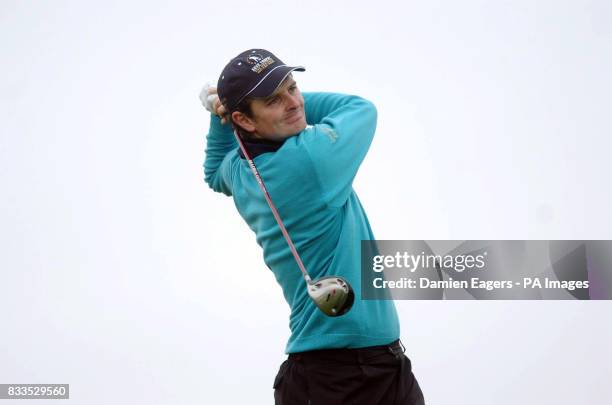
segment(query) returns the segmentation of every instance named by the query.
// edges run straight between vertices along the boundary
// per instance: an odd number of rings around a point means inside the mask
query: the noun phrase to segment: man
[[[239,213],[254,232],[264,252],[264,261],[274,274],[291,309],[290,325],[291,335],[285,350],[289,357],[281,366],[274,383],[276,404],[424,404],[423,396],[399,341],[399,324],[393,301],[360,300],[360,241],[374,239],[367,217],[352,186],[353,179],[370,146],[376,127],[376,109],[370,102],[355,96],[327,93],[300,93],[292,73],[305,68],[287,66],[274,55],[264,49],[253,49],[241,53],[227,64],[219,79],[217,88],[204,89],[201,99],[212,113],[204,164],[205,180],[213,190],[232,196]],[[327,317],[310,300],[300,271],[242,152],[237,147],[233,129],[239,133],[254,162],[304,264],[313,279],[329,275],[342,276],[354,287],[356,296],[352,310],[339,317]]]

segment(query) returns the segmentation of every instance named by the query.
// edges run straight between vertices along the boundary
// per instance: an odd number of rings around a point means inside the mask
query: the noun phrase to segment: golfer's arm
[[[344,95],[333,93],[322,93],[324,92],[310,93],[304,92],[303,95],[305,103],[305,113],[308,126],[309,125],[315,125],[321,123],[322,119],[332,113],[346,103],[346,98]]]
[[[333,206],[342,206],[352,191],[352,183],[363,160],[367,153],[376,130],[377,112],[374,105],[361,97],[326,93],[313,93],[313,97],[305,100],[305,104],[308,108],[308,101],[312,104],[310,108],[311,117],[317,121],[304,142],[306,149],[313,160],[318,179],[323,188],[323,193],[328,203]]]
[[[237,148],[237,144],[233,134],[231,126],[228,124],[223,125],[217,116],[211,115],[210,129],[206,139],[206,144],[204,165],[204,177],[205,181],[214,191],[221,192],[227,195],[231,195],[230,180],[230,171],[228,154]]]

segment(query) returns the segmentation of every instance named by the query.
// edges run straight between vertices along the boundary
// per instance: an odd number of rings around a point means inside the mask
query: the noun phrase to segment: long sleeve
[[[209,132],[206,138],[205,160],[203,165],[204,169],[204,180],[214,191],[223,193],[229,196],[232,195],[231,184],[231,166],[230,155],[237,147],[237,143],[234,137],[231,125],[227,124],[223,125],[219,117],[211,114],[211,119]]]
[[[348,198],[352,190],[352,182],[371,144],[376,128],[377,114],[375,106],[370,102],[357,96],[328,93],[313,93],[304,95],[305,101],[307,122],[315,126],[303,133],[303,142],[314,164],[316,173],[324,193],[323,197],[330,206],[342,206]]]

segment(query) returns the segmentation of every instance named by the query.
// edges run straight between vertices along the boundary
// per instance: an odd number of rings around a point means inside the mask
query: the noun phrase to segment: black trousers
[[[404,354],[405,349],[398,340],[390,344],[357,349],[341,349],[321,350],[290,354],[287,360],[282,363],[274,382],[274,396],[276,405],[425,405],[423,394],[412,372],[411,362]]]

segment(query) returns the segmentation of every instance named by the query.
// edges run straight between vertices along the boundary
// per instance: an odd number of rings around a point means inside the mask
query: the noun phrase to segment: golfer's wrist
[[[216,133],[226,135],[232,135],[233,133],[231,125],[227,123],[222,125],[220,117],[216,115],[211,113],[210,130],[211,133]]]

